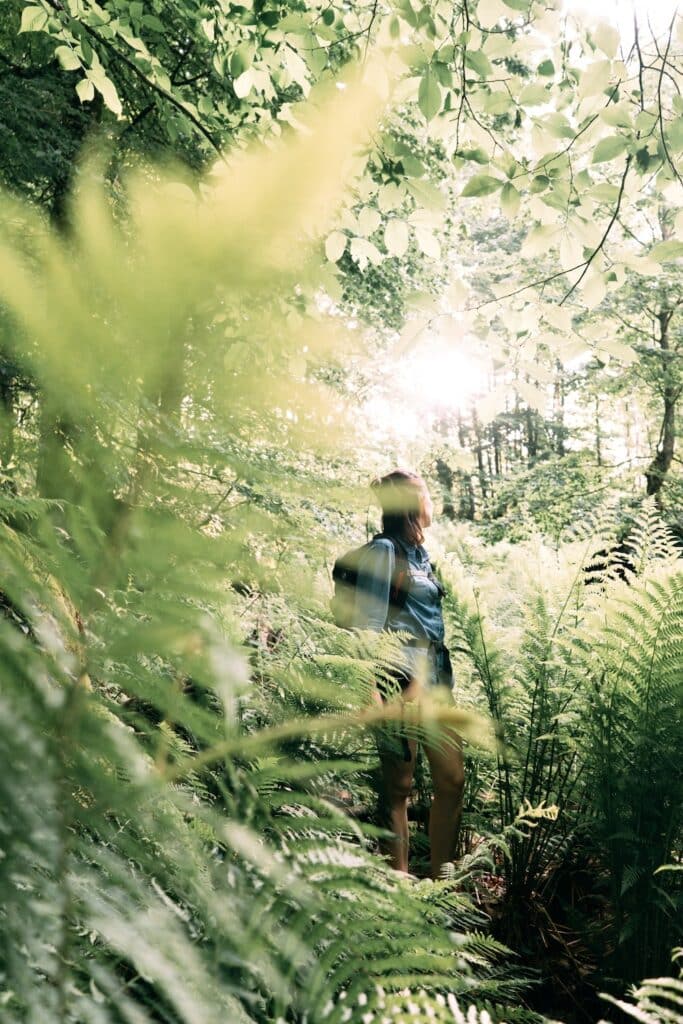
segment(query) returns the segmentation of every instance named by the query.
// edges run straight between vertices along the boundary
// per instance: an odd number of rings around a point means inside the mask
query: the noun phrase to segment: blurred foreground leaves
[[[295,720],[283,694],[280,710],[258,693],[268,680],[243,645],[250,603],[263,592],[281,592],[301,603],[308,593],[296,560],[280,570],[278,559],[293,537],[303,553],[314,515],[305,498],[320,493],[347,432],[339,399],[316,376],[340,346],[337,330],[316,313],[316,266],[311,244],[325,231],[348,175],[347,155],[362,144],[379,110],[353,82],[314,104],[310,122],[292,143],[242,154],[191,191],[161,177],[155,186],[131,176],[126,221],[113,222],[93,162],[73,203],[70,234],[58,235],[33,211],[4,197],[0,251],[1,345],[32,382],[40,402],[35,431],[24,441],[33,461],[8,487],[0,512],[2,706],[0,795],[3,1019],[9,1021],[186,1022],[347,1019],[341,993],[418,985],[500,1001],[516,995],[523,981],[498,969],[503,949],[475,932],[482,919],[449,883],[418,894],[394,881],[368,851],[373,829],[364,830],[303,779],[291,743],[321,733],[342,743],[369,683],[330,688],[294,655],[277,684],[299,692]],[[269,755],[277,766],[275,778],[262,775]],[[465,729],[477,719],[451,710]]]

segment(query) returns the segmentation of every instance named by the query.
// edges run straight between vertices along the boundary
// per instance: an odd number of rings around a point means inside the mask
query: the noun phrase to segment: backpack
[[[364,588],[364,579],[358,568],[360,559],[372,542],[368,542],[360,547],[348,551],[335,560],[332,575],[334,586],[334,595],[330,602],[330,607],[334,621],[339,628],[352,629],[357,587]],[[390,540],[394,548],[395,560],[394,572],[392,576],[389,599],[391,610],[398,610],[404,606],[408,590],[408,561],[402,546],[392,537],[379,533],[372,539],[384,538]]]

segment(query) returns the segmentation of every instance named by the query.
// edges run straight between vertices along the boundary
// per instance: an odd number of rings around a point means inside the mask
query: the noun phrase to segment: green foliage
[[[586,453],[569,453],[549,457],[530,468],[522,468],[510,474],[497,489],[486,511],[487,520],[483,525],[484,535],[493,542],[505,540],[512,542],[529,538],[535,533],[559,540],[572,525],[589,521],[595,505],[595,493],[605,492],[606,486],[600,484],[600,472]]]
[[[585,561],[612,544],[614,530],[560,543],[562,531],[603,487],[600,413],[619,390],[644,389],[662,436],[646,474],[648,491],[676,508],[673,474],[680,331],[676,230],[681,123],[675,22],[661,48],[635,47],[627,70],[617,58],[619,39],[607,24],[559,31],[559,13],[531,0],[483,0],[445,5],[252,4],[12,2],[0,31],[0,116],[7,139],[0,171],[4,184],[49,212],[57,232],[35,211],[3,198],[0,252],[2,441],[0,648],[3,664],[0,798],[3,835],[1,997],[7,1021],[177,1022],[438,1019],[475,1021],[536,1019],[522,1004],[529,975],[491,934],[465,889],[492,885],[499,928],[524,953],[540,950],[546,913],[572,864],[589,862],[601,915],[580,924],[585,945],[608,944],[603,969],[613,990],[661,965],[681,906],[677,872],[654,872],[681,847],[681,579],[654,510],[637,519],[626,574],[608,559],[600,580],[585,586]],[[429,326],[490,345],[495,389],[458,437],[476,456],[476,474],[462,473],[465,515],[494,517],[487,538],[508,541],[485,554],[474,537],[453,547],[479,578],[474,587],[451,560],[449,611],[466,711],[429,707],[399,723],[364,710],[374,679],[389,673],[398,653],[390,638],[341,635],[328,622],[326,565],[359,526],[338,509],[355,507],[369,441],[343,397],[368,385],[364,348],[382,343],[342,331],[333,306],[390,334],[407,350]],[[373,854],[378,830],[371,822],[376,752],[370,726],[422,735],[444,718],[458,725],[470,746],[465,860],[447,883],[412,885],[390,875]],[[578,431],[568,455],[564,402],[578,382],[595,405],[595,466]],[[364,81],[322,104],[311,87],[361,56]],[[638,992],[640,1020],[678,988],[660,979]],[[82,142],[103,140],[113,160],[75,164]],[[129,173],[137,157],[170,156],[183,167]],[[481,706],[491,713],[501,744],[487,750]],[[202,181],[188,174],[218,156],[219,163]],[[259,154],[241,151],[252,135],[269,143]],[[460,277],[443,297],[456,257]],[[395,111],[376,121],[388,95]]]
[[[4,346],[39,384],[43,430],[34,440],[35,462],[50,470],[51,500],[36,499],[32,480],[21,495],[5,497],[0,541],[3,587],[0,643],[4,668],[0,757],[13,768],[0,781],[3,844],[1,965],[4,1021],[31,1021],[170,1022],[347,1020],[347,1005],[401,1005],[413,987],[421,1004],[441,1013],[447,994],[507,1018],[506,1002],[517,1002],[526,974],[507,965],[508,951],[480,931],[486,921],[452,882],[414,887],[393,876],[371,852],[377,828],[360,826],[341,809],[334,793],[375,761],[366,726],[384,717],[362,712],[372,677],[397,651],[386,637],[383,652],[366,649],[367,639],[333,630],[301,577],[308,558],[321,565],[337,494],[331,469],[349,429],[335,413],[336,396],[315,377],[337,329],[293,315],[291,296],[317,288],[318,262],[301,241],[302,224],[323,232],[344,180],[344,156],[371,117],[364,94],[352,85],[324,103],[308,134],[275,152],[248,154],[198,197],[176,185],[129,180],[125,231],[113,221],[94,168],[76,202],[68,244],[34,212],[5,198],[1,246]],[[294,182],[286,209],[273,200],[275,182]],[[475,716],[449,710],[465,735]]]
[[[681,575],[676,548],[652,503],[645,504],[630,532],[625,554],[619,551],[608,520],[582,527],[579,539],[552,551],[539,541],[524,543],[519,551],[502,544],[487,557],[484,570],[480,551],[462,545],[456,548],[465,565],[477,564],[478,584],[453,568],[451,610],[461,680],[473,679],[463,690],[474,701],[480,687],[503,744],[493,765],[487,755],[472,755],[470,794],[473,833],[492,834],[493,848],[504,852],[506,939],[519,949],[531,941],[526,926],[531,908],[540,894],[550,904],[570,862],[586,858],[592,866],[591,899],[606,906],[598,921],[572,919],[588,948],[599,944],[605,975],[613,986],[662,968],[676,935],[680,909],[679,876],[656,871],[679,850],[683,826],[680,774],[677,770],[683,748],[682,716]],[[602,552],[603,569],[595,571],[596,552]]]
[[[514,647],[511,651],[495,634],[481,606],[480,592],[467,580],[465,588],[456,586],[450,604],[458,652],[464,668],[469,661],[481,686],[501,744],[495,763],[495,783],[479,772],[483,792],[493,785],[497,825],[506,850],[505,871],[509,908],[514,918],[548,880],[548,866],[559,859],[575,826],[573,813],[577,752],[574,738],[580,705],[570,673],[566,645],[576,627],[578,587],[582,585],[580,570],[568,552],[554,553],[537,544],[532,556],[545,581],[541,586],[528,579],[520,596],[507,607],[507,637],[513,629]],[[531,553],[527,551],[513,557],[506,573]],[[562,813],[544,815],[540,809],[559,807]]]
[[[660,977],[646,980],[632,990],[633,1003],[607,995],[603,996],[627,1015],[642,1024],[663,1024],[670,1021],[678,1021],[681,1017],[680,1008],[683,1002],[683,983],[679,972],[679,977]],[[674,960],[679,960],[682,952],[678,950],[674,956]]]
[[[641,514],[629,539],[634,551],[628,556],[639,575],[611,583],[609,600],[599,609],[599,619],[589,616],[576,649],[573,670],[588,700],[581,731],[591,803],[586,828],[605,865],[611,904],[615,909],[614,929],[616,944],[614,955],[619,976],[634,979],[659,968],[676,938],[682,908],[680,887],[670,876],[655,873],[677,847],[683,826],[683,782],[677,769],[683,747],[683,649],[680,626],[683,609],[683,580],[669,536],[651,509]]]

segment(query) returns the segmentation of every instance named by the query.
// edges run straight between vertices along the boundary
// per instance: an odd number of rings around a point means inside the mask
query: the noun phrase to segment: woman
[[[356,588],[354,623],[356,628],[405,632],[410,635],[405,652],[409,670],[403,679],[401,700],[418,700],[423,689],[444,688],[449,694],[452,683],[448,653],[443,645],[444,625],[441,604],[443,589],[433,575],[427,552],[423,545],[424,531],[432,522],[433,505],[426,484],[418,475],[402,470],[395,470],[372,484],[382,509],[382,532],[365,548],[358,565],[358,575],[364,586]],[[424,749],[430,764],[434,791],[429,820],[429,830],[432,878],[439,877],[443,865],[452,860],[461,810],[464,779],[461,740],[451,728],[441,727],[436,742],[424,742]],[[408,829],[407,808],[414,773],[416,740],[405,739],[405,754],[380,747],[380,757],[389,827],[394,835],[387,850],[392,868],[408,873]],[[407,579],[401,601],[392,600],[392,585],[396,564],[395,542],[400,546],[407,560]],[[381,703],[382,695],[376,690],[373,698]]]

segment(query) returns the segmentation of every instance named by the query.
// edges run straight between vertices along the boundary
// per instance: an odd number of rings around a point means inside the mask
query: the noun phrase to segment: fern
[[[683,648],[680,625],[683,609],[683,576],[675,564],[657,563],[640,542],[636,552],[645,570],[629,587],[615,582],[602,604],[600,621],[594,620],[586,631],[575,665],[577,685],[583,686],[591,704],[584,723],[586,762],[593,794],[589,831],[607,858],[609,884],[616,915],[617,958],[628,978],[657,966],[676,937],[672,929],[680,910],[680,888],[654,875],[658,865],[668,860],[680,839],[683,822],[681,811],[683,792],[678,767],[683,747]]]
[[[493,1007],[517,1000],[525,979],[502,947],[481,934],[486,922],[466,897],[445,884],[423,892],[397,881],[373,853],[377,829],[347,816],[334,795],[344,785],[366,794],[376,755],[361,712],[375,671],[390,671],[398,653],[395,641],[341,635],[320,612],[328,581],[307,568],[323,564],[336,501],[329,466],[349,428],[338,413],[337,397],[315,375],[336,327],[288,314],[317,295],[319,263],[301,237],[304,224],[323,228],[343,180],[343,160],[371,116],[366,95],[337,91],[308,134],[274,152],[246,154],[215,175],[202,201],[169,202],[165,183],[127,182],[130,215],[123,226],[113,224],[90,168],[73,208],[73,233],[67,243],[30,211],[5,199],[0,253],[3,342],[38,383],[46,417],[42,452],[56,496],[4,495],[0,517],[2,708],[0,813],[3,852],[0,919],[3,1022],[197,1024],[324,1020],[346,992],[382,986],[391,1000],[408,985],[422,989],[425,1006],[454,991]],[[287,204],[272,201],[282,180],[292,178]],[[306,344],[311,373],[292,369]]]
[[[608,994],[603,994],[603,998],[615,1005],[626,1015],[643,1024],[674,1024],[683,1018],[683,978],[679,977],[665,977],[649,979],[634,987],[631,992],[633,1003],[618,999]],[[680,951],[673,956],[675,960],[680,958]]]
[[[584,568],[593,551],[608,548],[615,531],[605,513],[557,552],[529,543],[517,554],[503,547],[491,553],[475,587],[456,565],[451,568],[454,595],[450,608],[461,687],[475,704],[478,691],[486,701],[501,740],[495,764],[482,753],[469,753],[469,819],[495,857],[501,859],[505,886],[500,912],[509,919],[505,936],[518,949],[527,941],[529,912],[540,894],[549,903],[572,865],[589,862],[596,876],[591,899],[608,899],[609,924],[602,917],[599,931],[572,912],[573,927],[583,927],[586,946],[598,943],[608,971],[627,981],[660,968],[675,937],[675,921],[680,912],[680,886],[676,879],[655,874],[658,865],[670,859],[679,846],[683,827],[680,765],[683,749],[681,716],[683,673],[681,572],[675,548],[653,504],[646,503],[630,535],[627,568],[608,560],[599,580],[586,581]],[[550,817],[539,812],[544,808],[554,808]]]

